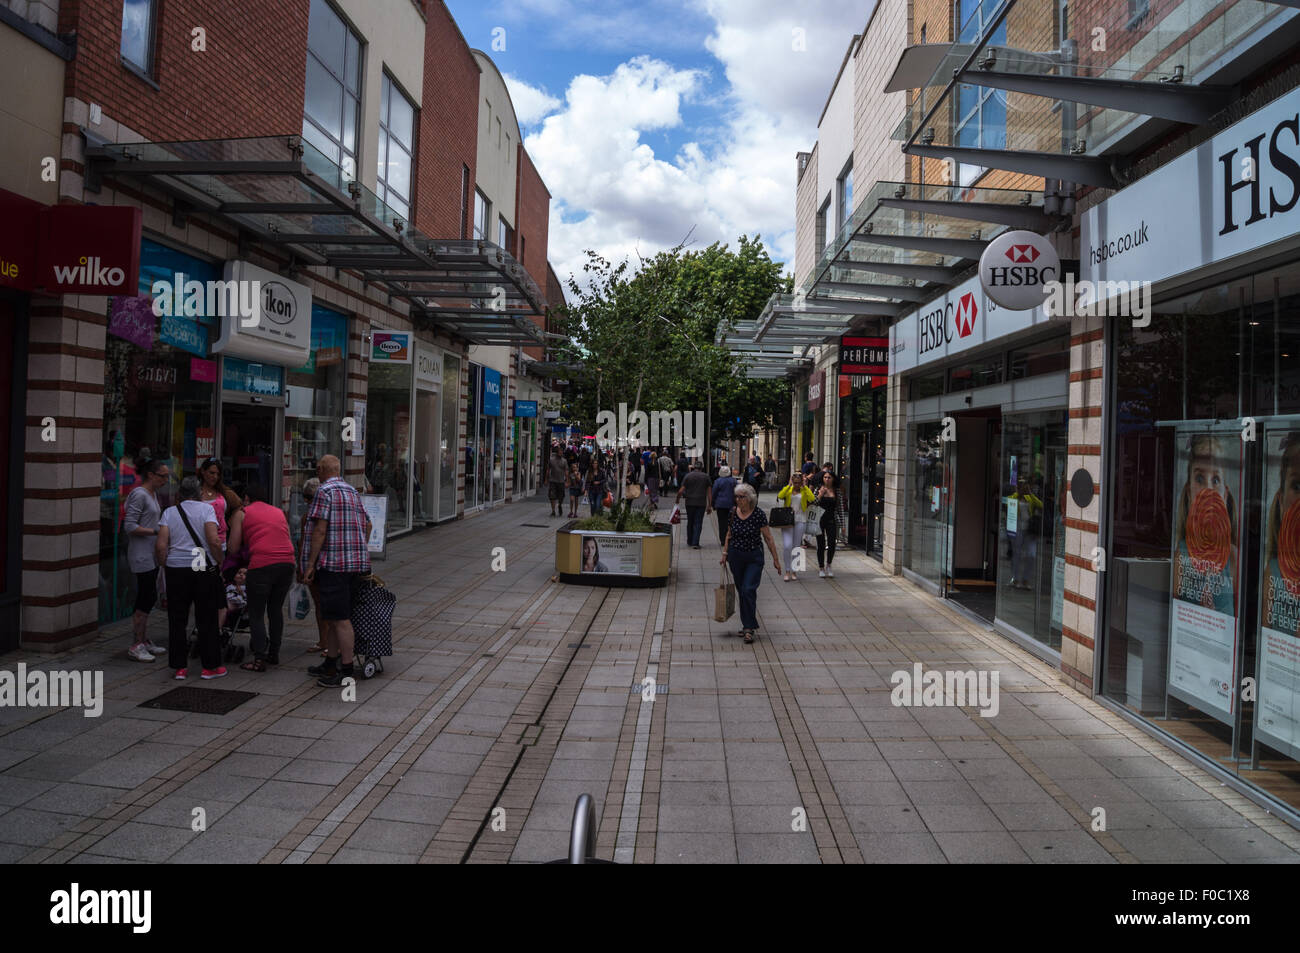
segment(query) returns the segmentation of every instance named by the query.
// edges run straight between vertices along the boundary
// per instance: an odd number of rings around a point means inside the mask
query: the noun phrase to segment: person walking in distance
[[[685,497],[687,518],[687,545],[700,550],[700,540],[705,514],[712,511],[710,496],[711,485],[707,475],[701,471],[699,462],[688,463],[689,469],[676,496],[678,503]]]
[[[817,490],[816,503],[822,510],[817,536],[817,555],[820,578],[834,578],[831,566],[835,553],[838,534],[838,495],[836,490],[834,474],[827,470],[822,470],[822,486]]]
[[[801,471],[805,477],[811,476],[817,469],[814,455],[811,451],[805,452],[804,461],[801,468]]]
[[[187,626],[190,610],[193,604],[202,668],[201,677],[206,680],[224,677],[228,672],[221,662],[221,649],[218,625],[218,613],[224,600],[224,587],[218,571],[222,553],[213,506],[199,500],[199,480],[191,476],[181,480],[178,503],[165,511],[160,519],[155,548],[156,560],[164,566],[168,601],[169,639],[169,663],[177,680],[187,678]]]
[[[566,480],[566,484],[569,501],[569,509],[568,518],[577,518],[579,505],[583,492],[583,480],[576,462],[571,462],[569,466],[569,470]]]
[[[304,583],[304,577],[306,562],[310,549],[310,530],[307,513],[320,485],[320,478],[312,477],[305,481],[302,488],[304,507],[300,523],[299,552],[295,574],[297,582]],[[313,580],[309,587],[318,634],[317,644],[311,647],[310,651],[325,653],[327,646],[326,626],[321,614],[318,584]]]
[[[719,475],[712,485],[710,495],[710,504],[717,515],[719,540],[721,545],[725,539],[731,512],[735,505],[735,493],[737,482],[728,466],[724,465],[719,468]]]
[[[777,493],[778,502],[793,509],[794,513],[794,526],[782,526],[783,550],[787,564],[791,567],[784,577],[784,581],[793,581],[798,578],[793,568],[793,549],[801,545],[805,527],[807,507],[815,501],[814,493],[805,485],[803,473],[797,472],[791,475],[791,483]]]
[[[764,566],[762,546],[765,542],[771,552],[776,571],[780,572],[782,567],[776,545],[763,510],[757,507],[757,496],[748,484],[739,484],[735,490],[736,505],[732,512],[720,562],[728,564],[737,587],[742,628],[741,633],[746,643],[752,643],[758,626],[756,611],[756,597]]]
[[[764,477],[764,472],[757,457],[750,457],[743,474],[744,478],[744,482],[753,488],[757,499],[761,491],[761,487]]]
[[[158,489],[166,485],[170,476],[168,467],[159,460],[151,459],[141,463],[135,468],[140,481],[130,492],[125,503],[123,530],[127,537],[127,552],[128,566],[135,578],[136,596],[132,620],[133,641],[128,653],[129,657],[139,662],[151,662],[166,651],[162,646],[150,641],[146,634],[148,616],[158,600],[157,575],[160,562],[156,559],[155,545],[159,532],[161,509],[157,496]]]
[[[317,581],[322,613],[327,625],[327,654],[323,664],[308,668],[309,674],[320,676],[317,683],[324,687],[339,686],[344,678],[353,677],[355,635],[351,621],[354,591],[361,577],[371,570],[368,545],[372,525],[356,489],[342,479],[340,461],[335,455],[324,455],[317,464],[317,475],[321,482],[307,515],[312,531],[309,555],[304,573],[304,582]]]
[[[551,517],[564,517],[564,491],[568,468],[563,457],[560,453],[559,445],[553,445],[551,454],[547,463],[549,491],[548,495],[551,508]]]
[[[244,491],[243,518],[231,533],[230,544],[237,552],[241,545],[248,547],[249,561],[246,576],[247,608],[250,614],[251,648],[255,657],[239,666],[244,670],[263,673],[268,665],[278,665],[284,624],[283,606],[293,582],[295,573],[295,555],[284,511],[267,503],[265,487],[251,482]]]

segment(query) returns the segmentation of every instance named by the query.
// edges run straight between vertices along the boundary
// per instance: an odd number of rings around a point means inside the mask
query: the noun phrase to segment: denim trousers
[[[741,550],[731,549],[728,553],[728,565],[736,584],[742,628],[756,629],[758,625],[756,611],[756,597],[765,563],[762,549],[750,550]]]
[[[720,543],[725,543],[731,511],[731,508],[715,508],[718,524],[718,532]]]
[[[686,506],[687,525],[687,546],[699,546],[706,508],[702,506]]]

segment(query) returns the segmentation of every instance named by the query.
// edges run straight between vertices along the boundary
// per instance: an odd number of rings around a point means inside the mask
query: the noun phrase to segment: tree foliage
[[[599,410],[617,410],[619,402],[648,411],[704,411],[712,393],[712,439],[744,438],[757,426],[772,426],[789,407],[788,382],[747,378],[740,360],[730,351],[714,343],[720,328],[732,329],[738,321],[756,319],[771,293],[791,290],[792,278],[782,275],[783,264],[771,260],[759,237],[741,236],[736,248],[720,243],[688,252],[683,244],[640,261],[635,272],[627,260],[615,263],[588,249],[583,282],[570,279],[570,303],[560,314],[560,329],[570,340],[560,348],[562,360],[585,365],[573,379],[565,414],[592,434]]]

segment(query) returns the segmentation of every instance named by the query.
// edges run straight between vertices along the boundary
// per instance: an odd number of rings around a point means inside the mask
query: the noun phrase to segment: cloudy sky
[[[793,266],[795,154],[815,144],[817,122],[851,36],[862,29],[876,0],[590,0],[449,0],[448,5],[470,45],[488,52],[506,77],[529,151],[553,196],[548,255],[562,281],[580,269],[586,247],[615,260],[674,246],[694,227],[694,247],[760,233],[775,258]]]

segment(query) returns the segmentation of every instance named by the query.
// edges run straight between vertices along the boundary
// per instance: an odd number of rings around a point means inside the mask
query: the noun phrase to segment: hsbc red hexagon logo
[[[979,309],[973,292],[967,292],[960,298],[955,317],[955,322],[959,337],[967,337],[973,332]]]
[[[1013,244],[1007,250],[1005,254],[1006,258],[1014,263],[1031,263],[1037,260],[1039,253],[1038,249],[1032,245],[1028,244]]]

